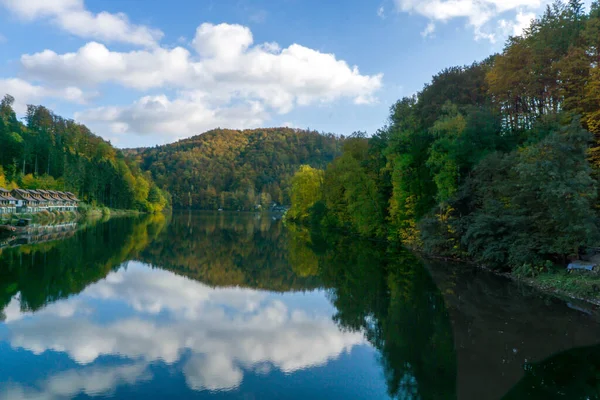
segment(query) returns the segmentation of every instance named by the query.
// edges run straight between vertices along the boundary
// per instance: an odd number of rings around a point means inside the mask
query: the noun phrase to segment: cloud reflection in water
[[[20,312],[18,296],[5,309],[8,339],[12,347],[25,349],[37,354],[50,350],[65,353],[84,368],[52,376],[38,386],[52,398],[68,396],[80,392],[92,395],[112,390],[118,383],[132,383],[149,379],[148,365],[158,362],[180,365],[187,384],[193,390],[232,390],[242,383],[245,370],[266,373],[273,367],[287,373],[324,364],[365,341],[361,333],[342,332],[330,318],[334,311],[322,292],[299,294],[279,294],[239,288],[213,288],[198,282],[135,262],[130,262],[129,266],[111,274],[105,279],[88,287],[76,297],[56,302],[35,313]],[[112,372],[94,369],[94,364],[101,356],[120,356],[134,364],[114,368]],[[100,373],[107,378],[97,380],[101,387],[91,390],[85,377]],[[12,386],[13,398],[21,389]],[[57,381],[66,389],[57,390]],[[309,302],[302,301],[309,296],[315,297]]]

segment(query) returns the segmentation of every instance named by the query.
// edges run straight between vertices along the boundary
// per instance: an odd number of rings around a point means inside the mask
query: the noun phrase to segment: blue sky
[[[4,56],[0,66],[0,94],[11,93],[16,99],[15,109],[21,116],[28,103],[46,105],[60,115],[78,120],[119,147],[145,146],[168,143],[218,127],[243,128],[284,125],[342,134],[362,130],[372,133],[385,124],[389,108],[396,100],[420,90],[433,74],[448,66],[470,64],[502,49],[504,41],[509,34],[515,34],[546,6],[548,0],[404,0],[327,2],[310,0],[251,1],[247,0],[120,0],[0,0],[0,51]]]

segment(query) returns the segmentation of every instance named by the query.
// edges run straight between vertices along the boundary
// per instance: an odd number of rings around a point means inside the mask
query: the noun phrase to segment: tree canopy
[[[273,203],[289,205],[289,191],[290,179],[300,165],[309,165],[316,168],[322,168],[339,155],[343,138],[311,131],[286,128],[270,128],[250,130],[234,130],[218,129],[171,144],[156,147],[126,150],[126,154],[140,166],[143,171],[149,171],[159,186],[171,194],[175,208],[215,210],[219,208],[227,210],[252,210],[258,205],[269,206]]]
[[[587,14],[580,0],[554,2],[539,19],[533,20],[522,36],[509,38],[502,53],[470,66],[448,68],[438,74],[415,96],[401,99],[391,107],[388,124],[369,138],[358,136],[345,142],[342,154],[325,169],[318,206],[313,207],[312,216],[322,224],[344,229],[367,236],[396,240],[438,255],[472,258],[494,267],[517,267],[543,264],[547,261],[563,262],[570,257],[577,258],[582,248],[598,244],[597,208],[597,179],[600,169],[600,3],[595,0]]]
[[[0,186],[12,188],[64,190],[74,192],[85,202],[116,208],[158,212],[168,206],[169,196],[155,185],[149,174],[143,172],[132,162],[126,159],[122,152],[100,137],[92,133],[87,127],[72,120],[62,118],[43,106],[28,105],[24,124],[18,120],[12,106],[15,98],[7,94],[0,103]]]

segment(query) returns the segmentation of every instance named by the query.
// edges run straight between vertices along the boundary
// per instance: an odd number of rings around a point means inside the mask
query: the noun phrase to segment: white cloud
[[[146,135],[158,132],[172,139],[187,137],[193,134],[198,134],[216,127],[238,129],[253,128],[258,127],[270,117],[261,103],[254,101],[245,102],[235,105],[228,104],[224,106],[215,105],[209,93],[196,92],[184,93],[175,100],[171,100],[165,95],[143,97],[129,106],[110,106],[91,109],[75,114],[75,118],[90,124],[107,128],[114,134],[134,133]]]
[[[548,4],[550,0],[394,0],[398,11],[422,15],[429,19],[430,23],[435,21],[444,22],[458,18],[465,19],[468,25],[472,27],[476,39],[486,39],[494,42],[496,38],[496,28],[492,22],[506,13],[514,14],[515,22],[510,21],[505,17],[500,27],[503,34],[507,25],[514,26],[524,26],[523,15],[529,16],[532,12],[541,10],[544,5]]]
[[[163,97],[145,97],[128,107],[117,109],[86,112],[80,115],[101,119],[100,114],[120,115],[118,119],[132,127],[136,116],[131,113],[148,108],[148,104],[157,104],[162,109],[174,103],[187,107],[196,113],[189,118],[198,121],[211,113],[231,115],[243,103],[242,109],[252,111],[256,116],[250,119],[251,123],[262,122],[265,110],[285,114],[297,106],[334,101],[341,98],[351,98],[357,105],[376,102],[375,94],[382,85],[382,75],[362,75],[356,66],[350,67],[345,61],[339,60],[332,54],[323,53],[297,44],[281,49],[277,43],[266,43],[254,45],[252,33],[247,27],[227,24],[201,24],[192,42],[195,54],[182,47],[125,52],[112,51],[102,44],[93,42],[87,44],[74,53],[58,54],[50,50],[22,56],[21,62],[26,74],[32,78],[64,85],[95,85],[111,82],[139,90],[176,88],[186,95],[170,102]],[[189,92],[195,97],[200,93],[201,101],[189,102]],[[114,118],[103,118],[108,122],[114,122]],[[245,115],[242,120],[249,120]]]
[[[83,0],[0,0],[0,4],[16,15],[26,20],[47,19],[57,26],[69,33],[84,38],[88,38],[110,42],[118,42],[144,46],[155,46],[163,35],[162,31],[143,26],[132,24],[124,13],[111,14],[105,11],[95,14],[86,9]]]
[[[435,27],[436,29],[435,23],[431,22],[429,22],[426,27],[421,33],[421,35],[425,38],[433,36],[435,32]]]
[[[15,101],[14,108],[17,113],[21,114],[25,112],[27,104],[38,102],[47,98],[56,98],[79,104],[85,104],[96,94],[92,93],[84,93],[80,88],[73,86],[69,86],[57,88],[41,86],[32,84],[24,80],[16,78],[10,79],[0,79],[0,96],[4,96],[5,94],[9,94],[15,97]]]
[[[240,25],[224,24],[215,25],[207,23],[204,23],[197,28],[195,36],[192,43],[197,53],[202,57],[225,61],[234,60],[245,52],[253,42],[253,37],[249,28]]]
[[[342,332],[331,319],[333,310],[323,294],[319,294],[320,302],[312,301],[305,304],[289,297],[241,288],[213,288],[163,270],[152,270],[137,263],[130,263],[128,268],[112,273],[104,280],[88,287],[76,297],[57,302],[62,310],[70,310],[69,303],[78,300],[77,310],[91,308],[103,301],[116,302],[135,311],[135,316],[120,317],[108,322],[100,323],[92,311],[56,313],[57,308],[45,308],[31,315],[17,316],[13,310],[10,321],[6,322],[8,340],[13,347],[26,349],[37,355],[49,350],[65,353],[79,364],[92,366],[100,356],[117,355],[125,359],[136,360],[137,364],[146,365],[160,360],[171,365],[182,362],[182,371],[189,387],[196,390],[229,390],[241,384],[245,371],[264,370],[270,366],[287,373],[314,366],[322,365],[357,346],[366,343],[361,332]],[[189,351],[193,355],[184,361],[181,356]]]
[[[514,21],[510,21],[503,19],[499,21],[499,26],[506,37],[510,35],[514,36],[518,36],[522,35],[524,30],[530,26],[532,20],[536,17],[535,13],[528,13],[518,12],[516,17]]]
[[[105,45],[95,42],[90,42],[74,53],[59,55],[49,49],[32,55],[23,55],[20,60],[26,73],[35,78],[59,84],[93,85],[105,82],[115,82],[124,86],[141,90],[169,85],[185,85],[186,81],[193,77],[194,67],[190,60],[190,54],[186,49],[179,47],[172,49],[157,48],[151,51],[134,51],[127,53],[111,52]]]
[[[377,11],[377,15],[382,19],[385,19],[385,11],[384,6],[380,6]]]

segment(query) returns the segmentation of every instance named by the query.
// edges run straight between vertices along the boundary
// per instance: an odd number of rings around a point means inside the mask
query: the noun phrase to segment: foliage
[[[343,139],[330,134],[320,134],[316,132],[285,128],[242,130],[218,129],[164,146],[126,150],[126,154],[145,171],[149,171],[157,184],[172,195],[174,207],[182,209],[227,210],[254,210],[257,206],[270,207],[272,203],[289,204],[289,195],[287,191],[291,178],[300,165],[309,165],[314,168],[322,168],[337,156]]]
[[[484,262],[494,265],[520,265],[526,263],[537,263],[541,260],[550,258],[555,255],[578,255],[580,248],[592,245],[598,240],[598,233],[595,219],[591,211],[596,199],[596,187],[591,175],[591,170],[585,156],[589,134],[581,129],[576,121],[558,133],[553,133],[541,142],[505,156],[496,156],[480,165],[474,172],[473,184],[477,208],[468,218],[463,240],[472,255]]]
[[[314,206],[317,201],[321,200],[321,196],[324,172],[320,170],[311,167],[307,165],[302,165],[292,178],[291,183],[290,195],[292,206],[288,211],[286,216],[289,220],[296,221],[303,221],[307,219],[309,215],[309,210]]]
[[[437,75],[417,95],[400,100],[390,108],[389,123],[370,138],[361,133],[345,141],[342,154],[325,169],[322,190],[323,203],[317,203],[310,220],[326,226],[348,230],[364,236],[391,239],[439,255],[471,258],[494,267],[511,268],[542,264],[547,260],[564,263],[570,257],[578,257],[581,248],[598,244],[596,177],[600,176],[600,43],[600,5],[596,0],[587,14],[580,1],[573,0],[568,3],[556,2],[519,37],[510,37],[502,53],[470,66],[448,68]]]
[[[514,275],[519,278],[534,278],[548,271],[548,269],[553,267],[552,261],[546,260],[546,262],[540,265],[533,265],[527,263],[517,267],[512,271]]]
[[[0,182],[2,187],[20,187],[28,189],[48,189],[74,192],[84,201],[91,204],[123,209],[136,209],[140,211],[158,212],[168,206],[169,197],[153,183],[149,175],[142,172],[136,165],[125,159],[122,153],[109,143],[92,133],[86,126],[56,115],[43,106],[28,106],[24,124],[18,121],[12,107],[14,99],[10,95],[6,95],[0,104]]]

